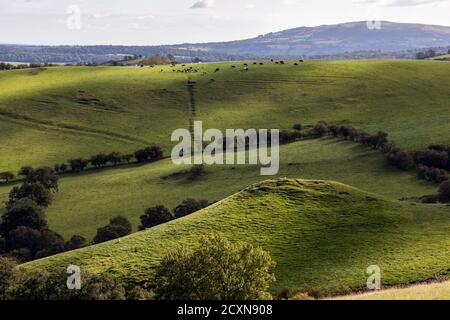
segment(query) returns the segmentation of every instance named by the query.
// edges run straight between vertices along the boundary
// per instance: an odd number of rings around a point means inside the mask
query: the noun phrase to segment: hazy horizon
[[[53,45],[137,45],[142,46],[191,43],[219,42],[252,38],[262,34],[305,26],[310,27],[373,20],[379,20],[403,23],[449,26],[450,0],[344,0],[339,2],[330,0],[284,0],[280,1],[258,0],[173,0],[169,1],[147,0],[130,0],[126,2],[117,0],[0,0],[0,44]]]

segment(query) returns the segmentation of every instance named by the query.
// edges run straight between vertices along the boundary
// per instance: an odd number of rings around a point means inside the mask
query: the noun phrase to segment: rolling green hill
[[[2,149],[0,160],[0,171],[16,170],[23,165],[51,165],[74,157],[89,156],[95,153],[115,151],[128,152],[151,143],[161,144],[167,152],[171,147],[170,136],[173,129],[187,127],[189,122],[188,95],[185,87],[188,77],[196,81],[196,118],[204,121],[205,127],[224,128],[290,128],[294,122],[313,123],[322,119],[339,123],[348,123],[371,132],[381,129],[389,133],[395,142],[405,148],[416,149],[431,143],[450,143],[450,115],[448,108],[450,101],[450,65],[432,61],[403,61],[373,60],[369,61],[312,61],[295,66],[290,62],[283,65],[265,61],[263,65],[254,65],[250,61],[249,72],[244,72],[240,62],[190,65],[199,69],[198,73],[173,72],[170,66],[150,68],[118,67],[56,67],[0,72],[0,142]]]
[[[315,287],[327,292],[338,286],[363,286],[366,281],[365,269],[370,265],[379,265],[382,271],[382,284],[388,286],[426,280],[438,274],[449,274],[448,256],[450,224],[450,212],[445,205],[424,205],[387,200],[340,183],[312,180],[278,179],[255,184],[236,194],[194,214],[124,238],[39,260],[25,264],[25,268],[45,268],[51,270],[62,270],[71,264],[80,265],[84,271],[94,273],[108,272],[127,282],[139,283],[147,280],[154,272],[153,268],[164,254],[181,244],[189,246],[195,243],[201,235],[219,231],[232,241],[243,240],[270,251],[277,263],[276,272],[277,282],[273,288],[274,292],[284,285],[293,288]]]
[[[244,188],[250,184],[267,178],[260,175],[260,166],[208,166],[206,176],[194,181],[189,180],[189,174],[179,174],[189,168],[174,166],[169,159],[142,166],[133,166],[89,172],[77,175],[66,176],[60,180],[60,187],[54,202],[46,212],[51,228],[62,234],[66,239],[75,234],[80,234],[90,239],[94,236],[97,228],[107,224],[110,218],[120,214],[130,219],[135,230],[140,222],[139,217],[146,208],[159,204],[173,208],[187,198],[206,199],[210,201],[222,199]],[[436,185],[418,180],[413,173],[404,172],[390,166],[379,152],[362,147],[355,143],[326,138],[317,140],[307,140],[281,146],[280,151],[280,168],[279,177],[299,177],[311,179],[331,179],[343,182],[356,187],[394,199],[417,197],[436,192]],[[8,193],[12,186],[0,187],[0,200],[6,200]]]

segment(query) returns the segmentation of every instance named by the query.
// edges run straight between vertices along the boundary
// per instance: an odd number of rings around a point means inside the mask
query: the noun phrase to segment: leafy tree
[[[40,245],[41,233],[39,230],[34,229],[24,226],[20,226],[15,229],[10,231],[7,238],[7,247],[9,251],[17,249],[25,248],[29,250],[31,254],[31,257],[33,257],[39,249]]]
[[[83,247],[86,245],[87,241],[83,236],[77,235],[73,235],[70,240],[66,242],[65,246],[65,250],[69,251],[71,250],[75,250]]]
[[[97,168],[102,167],[106,165],[109,159],[107,155],[103,154],[98,154],[92,157],[91,157],[90,161],[93,166]]]
[[[68,161],[72,172],[80,172],[84,170],[87,166],[89,163],[89,161],[81,158],[76,158],[78,159],[72,159]]]
[[[171,300],[245,300],[272,299],[268,290],[270,285],[275,279],[271,271],[275,264],[268,253],[259,248],[253,248],[250,244],[240,243],[233,244],[221,236],[217,235],[211,235],[201,239],[199,245],[191,251],[185,248],[181,248],[166,255],[157,268],[154,280],[156,299]]]
[[[102,275],[87,276],[82,285],[81,292],[77,296],[78,299],[85,300],[126,300],[126,293],[125,289],[119,281],[111,276],[107,274],[100,274]]]
[[[389,163],[397,167],[397,168],[405,170],[411,167],[413,163],[413,159],[412,158],[407,152],[403,151],[396,151],[392,152],[387,155],[387,159]]]
[[[120,153],[116,152],[113,152],[108,155],[108,161],[112,163],[114,165],[116,165],[122,162],[122,157],[124,156]]]
[[[440,151],[436,149],[428,149],[430,150],[421,151],[414,153],[414,157],[417,163],[422,164],[429,167],[434,167],[443,169],[447,167],[449,160],[449,155],[447,151]]]
[[[6,211],[2,217],[1,232],[5,237],[9,232],[15,229],[20,226],[25,226],[34,229],[39,230],[47,228],[47,222],[43,211],[41,207],[36,204],[33,200],[27,198],[23,198],[15,202],[13,206]]]
[[[111,219],[109,224],[105,226],[98,229],[95,237],[94,238],[94,243],[99,243],[111,240],[125,236],[131,233],[132,229],[131,223],[123,216],[118,216]]]
[[[24,167],[20,167],[22,168],[20,169],[18,174],[24,177],[28,176],[31,171],[33,171],[33,168],[29,166],[22,166]]]
[[[173,219],[174,217],[173,216],[167,208],[161,205],[157,205],[157,206],[146,209],[144,214],[140,216],[141,224],[139,227],[139,230],[144,230],[167,222]]]
[[[9,196],[9,200],[8,207],[10,207],[16,202],[20,199],[24,198],[28,198],[34,201],[37,205],[46,207],[51,204],[53,197],[51,192],[45,187],[39,183],[28,183],[26,182],[19,187],[15,187],[10,191]]]
[[[36,169],[32,170],[27,174],[25,178],[25,182],[32,183],[39,183],[48,189],[53,190],[58,190],[58,182],[59,178],[57,174],[56,174],[54,170],[48,167],[43,167]]]
[[[14,173],[10,172],[1,172],[0,175],[0,179],[5,180],[3,181],[7,183],[11,180],[15,178],[15,177]]]
[[[51,230],[47,229],[41,231],[41,236],[39,240],[39,245],[38,250],[35,255],[35,258],[41,258],[55,254],[65,251],[65,244],[64,240],[61,235]]]
[[[204,203],[201,203],[201,202],[194,199],[186,199],[179,205],[173,210],[174,214],[176,218],[180,218],[200,210],[204,208]]]
[[[137,161],[140,162],[153,162],[159,160],[163,158],[163,153],[162,149],[158,146],[151,146],[149,147],[141,150],[137,150],[134,155]]]
[[[439,187],[439,197],[441,201],[445,203],[450,202],[450,180],[445,180]]]
[[[303,128],[303,126],[299,123],[295,124],[294,123],[293,128],[294,130],[301,131]]]
[[[8,297],[6,296],[8,287],[12,284],[13,279],[15,270],[14,269],[17,264],[16,262],[9,258],[0,256],[0,300],[4,300]]]
[[[313,131],[317,136],[321,137],[326,134],[326,133],[328,130],[328,126],[325,121],[320,121],[313,127]]]

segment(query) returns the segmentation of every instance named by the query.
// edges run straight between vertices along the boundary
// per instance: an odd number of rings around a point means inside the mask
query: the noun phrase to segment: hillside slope
[[[189,124],[188,94],[186,88],[188,77],[196,81],[196,119],[205,121],[204,128],[274,128],[287,129],[297,122],[309,124],[322,120],[344,123],[372,132],[383,130],[389,133],[394,141],[405,149],[416,149],[432,143],[450,143],[450,114],[448,110],[450,103],[450,64],[432,61],[343,61],[307,62],[295,67],[292,62],[282,65],[264,61],[264,65],[250,65],[250,72],[243,72],[242,63],[226,63],[190,65],[200,71],[192,74],[176,72],[169,66],[159,68],[99,67],[60,67],[0,72],[0,144],[2,148],[0,171],[15,170],[24,165],[50,165],[77,157],[88,157],[96,153],[116,151],[129,152],[151,143],[159,144],[168,152],[171,148],[170,135],[176,128],[187,128]],[[183,66],[177,66],[174,70],[182,70]]]
[[[352,295],[341,297],[335,298],[338,300],[450,300],[450,282],[445,282],[441,283],[436,283],[415,285],[407,288],[399,288],[384,290],[363,294],[356,295]]]
[[[449,255],[450,209],[441,205],[418,205],[378,199],[372,195],[339,183],[309,180],[279,179],[255,184],[238,193],[194,214],[124,238],[62,254],[25,264],[25,268],[45,268],[51,270],[63,270],[70,264],[80,265],[84,271],[95,273],[107,272],[119,277],[126,282],[142,283],[149,279],[162,256],[179,245],[193,245],[201,235],[219,231],[232,241],[243,240],[270,251],[277,263],[276,272],[277,280],[274,291],[283,286],[295,288],[315,287],[327,291],[336,286],[363,286],[366,281],[365,269],[370,265],[379,265],[383,274],[383,285],[395,285],[424,280],[439,274],[448,274],[450,266]]]
[[[160,162],[139,166],[131,166],[88,172],[76,175],[64,176],[60,181],[60,186],[54,201],[46,212],[51,227],[68,239],[74,234],[79,234],[89,239],[93,238],[98,227],[106,225],[111,217],[119,215],[127,216],[136,231],[140,222],[139,217],[147,207],[162,204],[171,209],[187,198],[204,199],[211,201],[220,200],[241,190],[250,184],[267,179],[260,175],[260,167],[252,165],[218,165],[206,167],[206,176],[192,181],[189,174],[182,172],[190,168],[175,166],[169,159]],[[333,180],[342,182],[373,193],[379,194],[394,200],[403,198],[418,197],[436,192],[436,185],[416,178],[415,173],[402,171],[390,166],[380,153],[351,142],[325,138],[303,141],[281,146],[280,151],[280,169],[278,177]],[[6,201],[11,185],[0,187],[0,214],[3,200]]]

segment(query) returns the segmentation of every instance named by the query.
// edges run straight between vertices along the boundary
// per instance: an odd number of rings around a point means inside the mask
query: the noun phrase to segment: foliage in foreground
[[[158,266],[155,278],[155,290],[156,298],[174,300],[180,299],[193,300],[247,300],[272,299],[268,291],[271,283],[275,281],[275,277],[271,272],[275,264],[268,253],[259,248],[255,248],[248,244],[242,243],[232,244],[221,235],[210,235],[202,238],[199,245],[193,250],[188,250],[184,248],[180,248],[166,255]]]

